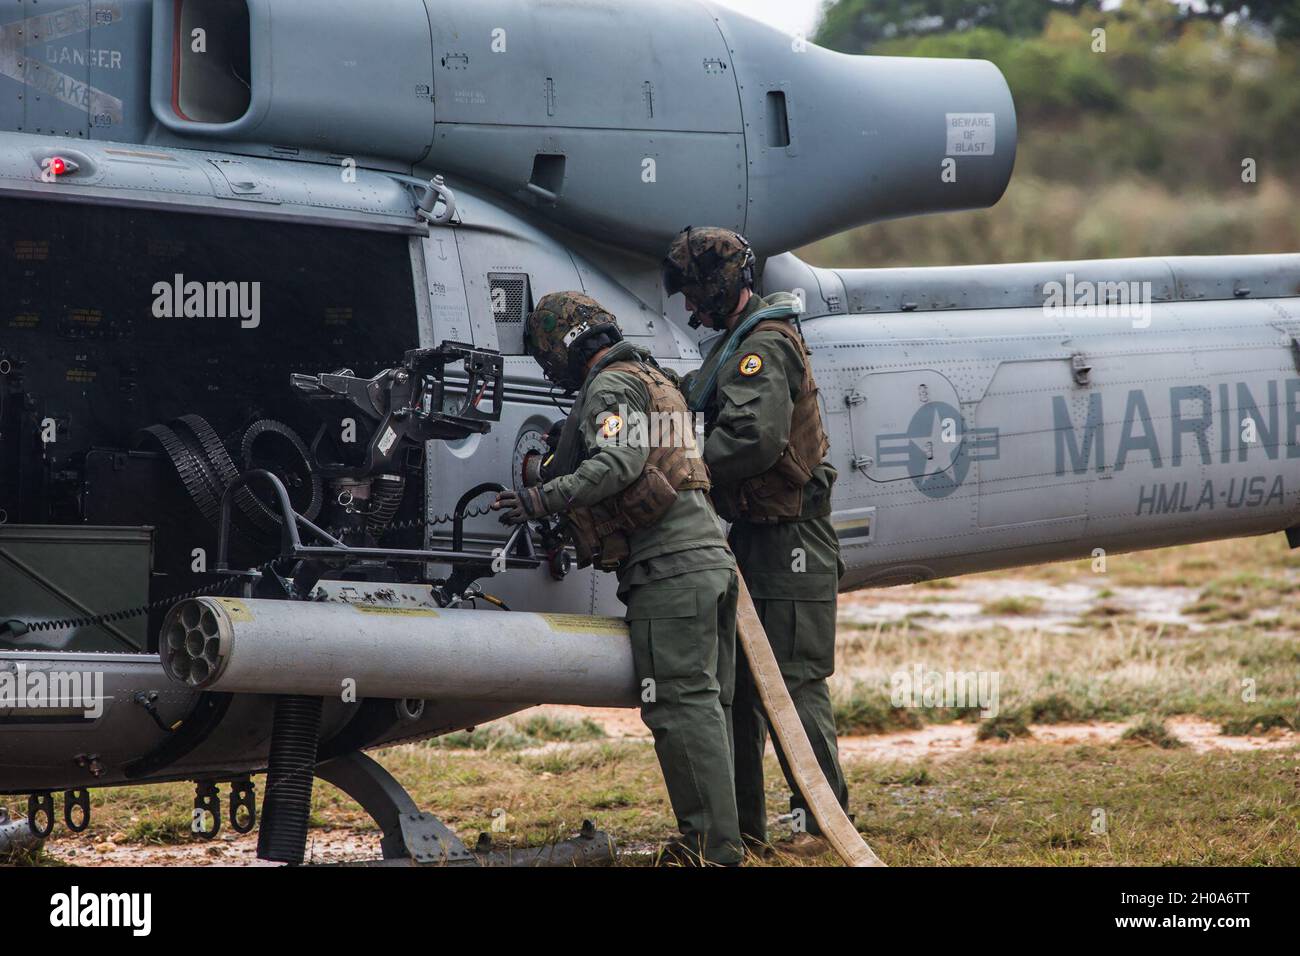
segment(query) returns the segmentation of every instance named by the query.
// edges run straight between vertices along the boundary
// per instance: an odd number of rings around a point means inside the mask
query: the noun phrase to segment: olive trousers
[[[734,767],[729,718],[735,690],[735,626],[738,585],[735,570],[715,567],[632,586],[625,598],[636,676],[640,686],[642,719],[654,736],[655,748],[684,845],[710,864],[737,865],[743,857],[734,786]]]

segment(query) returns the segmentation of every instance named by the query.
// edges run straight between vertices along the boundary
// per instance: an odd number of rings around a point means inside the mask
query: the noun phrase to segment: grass
[[[1031,732],[1025,721],[1023,715],[1016,713],[998,715],[980,723],[977,733],[977,740],[984,741],[996,740],[1005,742],[1017,738],[1023,738],[1032,736]]]
[[[1296,707],[1290,714],[1276,713],[1266,713],[1230,720],[1223,723],[1221,729],[1222,734],[1232,736],[1243,736],[1264,735],[1276,729],[1294,731],[1300,728],[1300,707]]]
[[[976,751],[942,761],[868,763],[846,762],[857,825],[876,852],[892,865],[1094,865],[1101,864],[1246,865],[1296,865],[1300,860],[1300,808],[1295,804],[1295,755],[1265,752],[1203,754],[1124,744],[1061,747],[1030,742],[1012,747]],[[493,779],[484,789],[456,800],[507,809],[508,836],[530,842],[575,829],[586,815],[633,848],[663,839],[674,828],[651,747],[627,742],[613,747],[617,760],[579,761],[562,776],[541,777],[527,761],[492,761],[487,755],[470,755]],[[388,752],[385,762],[406,768],[420,749],[434,757],[419,777],[417,799],[440,792],[437,778],[450,758],[427,748],[410,747]],[[834,859],[796,860],[780,853],[789,832],[775,823],[772,834],[779,865],[833,864]],[[490,809],[451,817],[462,835],[490,825]],[[787,796],[774,760],[768,760],[768,798],[774,813]],[[1096,810],[1105,812],[1105,833],[1093,833]],[[582,745],[599,750],[609,745]]]
[[[588,718],[576,721],[544,715],[534,715],[522,721],[512,720],[497,722],[470,730],[456,732],[431,740],[428,745],[447,749],[496,750],[514,751],[538,747],[549,742],[578,742],[598,739],[605,736],[604,730],[600,725]]]
[[[1104,183],[1077,183],[1023,169],[1018,155],[1017,169],[1003,198],[991,209],[935,217],[915,217],[870,225],[842,233],[796,251],[807,262],[829,268],[927,266],[1175,255],[1223,255],[1237,253],[1280,253],[1300,248],[1300,190],[1277,175],[1229,198],[1171,188],[1169,182],[1138,176],[1108,178]],[[1060,143],[1038,154],[1059,166]],[[1054,223],[1071,223],[1070,229],[1055,228]]]
[[[873,849],[891,865],[1300,865],[1300,808],[1295,799],[1295,752],[1220,752],[1205,754],[1120,743],[1098,746],[1057,746],[1033,742],[973,751],[940,761],[845,762],[857,826]],[[649,849],[675,830],[652,747],[642,742],[591,742],[574,746],[595,756],[568,761],[557,774],[545,763],[519,754],[445,750],[413,743],[381,752],[381,760],[408,786],[418,804],[435,810],[469,843],[502,812],[506,829],[492,834],[496,844],[531,845],[573,835],[586,817],[616,835],[630,865],[645,864]],[[338,790],[322,783],[316,787],[314,815],[334,827],[370,829],[369,819]],[[165,819],[178,828],[187,824],[189,787],[178,784],[155,788]],[[768,865],[833,865],[833,858],[796,859],[780,852],[790,835],[785,824],[774,823],[771,837],[778,854]],[[773,814],[788,796],[774,760],[768,759],[767,785]],[[139,787],[111,792],[114,812],[141,807]],[[1093,832],[1101,818],[1105,832]]]
[[[124,832],[124,839],[120,842],[161,846],[186,844],[193,838],[190,819],[170,817],[161,819],[152,816],[132,823]]]
[[[1163,720],[1151,717],[1146,717],[1124,730],[1121,740],[1151,745],[1164,749],[1176,749],[1184,746],[1183,742],[1169,732]]]
[[[1089,584],[1097,591],[1075,629],[1053,632],[1034,623],[1050,602],[988,603],[984,613],[1018,618],[1013,627],[925,628],[906,615],[885,623],[842,627],[831,701],[840,733],[871,736],[957,721],[975,722],[982,744],[940,759],[843,758],[857,824],[878,854],[892,865],[1300,865],[1300,803],[1296,799],[1298,749],[1200,752],[1177,744],[1165,721],[1180,714],[1216,721],[1226,735],[1271,737],[1300,727],[1300,593],[1300,561],[1276,539],[1258,538],[1109,558],[1106,575],[1093,575],[1088,561],[993,573],[984,578]],[[495,845],[535,845],[574,835],[588,817],[616,837],[630,866],[646,863],[655,845],[675,834],[675,823],[650,741],[608,737],[597,721],[526,712],[482,727],[376,753],[421,807],[436,813],[471,845],[481,831],[491,831]],[[190,844],[191,784],[93,790],[91,829],[74,840],[79,857],[105,844],[174,847]],[[971,707],[893,707],[890,675],[920,663],[927,670],[996,672],[999,676],[999,715],[983,720]],[[1194,600],[1251,612],[1245,620],[1197,612],[1194,624],[1162,624],[1138,619],[1126,605],[1125,588],[1185,587]],[[374,824],[355,802],[329,784],[317,783],[311,825],[374,835]],[[797,858],[784,852],[789,826],[775,820],[790,796],[774,757],[765,767],[775,856],[761,865],[830,865],[833,857]],[[1124,722],[1129,730],[1114,743],[1063,744],[1030,735],[1031,726],[1091,721]],[[890,590],[885,600],[961,600],[959,579]],[[20,862],[58,864],[48,852]]]
[[[857,682],[847,691],[832,695],[832,706],[837,732],[842,735],[882,733],[899,730],[917,729],[923,725],[917,709],[893,706],[885,690]]]
[[[1000,713],[1023,713],[1030,723],[1064,723],[1086,720],[1126,721],[1148,714],[1166,717],[1189,713],[1222,722],[1243,719],[1264,712],[1291,713],[1296,707],[1299,642],[1289,634],[1276,633],[1254,624],[1235,624],[1198,631],[1151,623],[1112,621],[1081,634],[1033,629],[1014,631],[999,627],[954,631],[910,632],[905,641],[884,630],[876,637],[843,643],[840,671],[832,685],[837,724],[842,733],[879,733],[950,721],[963,715],[949,707],[893,709],[889,696],[893,675],[921,664],[926,670],[997,673]],[[1242,699],[1246,681],[1253,689],[1255,701]]]
[[[1028,703],[1023,710],[1024,719],[1032,723],[1051,724],[1076,722],[1084,718],[1084,714],[1073,701],[1061,694],[1050,694]]]
[[[1037,614],[1042,608],[1041,598],[1008,596],[984,604],[983,614],[990,616],[1020,616]]]
[[[862,801],[856,808],[858,824],[873,849],[892,865],[1295,865],[1300,859],[1300,809],[1295,802],[1295,754],[1245,753],[1194,754],[1188,751],[1121,745],[1094,747],[1027,744],[945,760],[927,767],[928,783],[921,786],[898,782],[899,768],[887,765],[854,765],[849,772],[851,790]]]
[[[1183,587],[1199,589],[1235,579],[1241,586],[1252,580],[1272,581],[1282,588],[1289,582],[1300,586],[1300,552],[1288,549],[1282,534],[1207,542],[1154,550],[1108,554],[1104,573],[1094,573],[1091,558],[992,572],[974,576],[994,580],[1030,580],[1054,584],[1089,583],[1114,595],[1115,589],[1123,587]],[[920,592],[958,589],[964,579],[957,578],[914,585]]]
[[[1014,596],[983,602],[984,617],[1020,619],[1012,629],[979,621],[967,627],[917,629],[905,616],[898,624],[863,625],[841,636],[840,666],[834,689],[838,700],[855,702],[855,707],[836,706],[842,729],[865,733],[897,729],[899,721],[879,711],[894,672],[919,664],[938,671],[991,671],[999,674],[1000,712],[1021,714],[1030,723],[1057,723],[1090,720],[1130,721],[1146,716],[1196,715],[1228,725],[1249,727],[1260,714],[1280,714],[1295,722],[1300,684],[1300,551],[1289,550],[1282,534],[1107,556],[1105,573],[1094,573],[1091,559],[1002,571],[888,590],[886,601],[909,600],[928,608],[955,597],[947,593],[973,582],[1039,582],[1051,585],[1084,585],[1093,589],[1092,601],[1068,631],[1034,627],[1035,616],[1052,610],[1039,599]],[[1194,597],[1182,607],[1188,622],[1155,622],[1139,618],[1123,589],[1184,588]],[[938,708],[912,711],[907,722],[938,723],[954,719],[949,711]]]

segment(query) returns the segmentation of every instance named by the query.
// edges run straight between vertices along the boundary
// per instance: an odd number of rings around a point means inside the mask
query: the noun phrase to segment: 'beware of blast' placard
[[[995,113],[946,113],[947,145],[946,155],[953,156],[984,155],[993,155],[995,151],[996,135]]]

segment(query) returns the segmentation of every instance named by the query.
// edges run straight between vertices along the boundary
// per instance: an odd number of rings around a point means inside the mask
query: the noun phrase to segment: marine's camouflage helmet
[[[753,285],[755,257],[746,239],[735,231],[717,227],[692,227],[688,226],[675,237],[662,264],[662,274],[665,291],[671,296],[681,291],[697,308],[697,317],[701,314],[721,318],[734,311],[743,289]]]
[[[527,318],[524,334],[524,350],[538,362],[547,378],[560,387],[571,391],[580,387],[585,377],[585,355],[579,347],[593,333],[604,332],[612,342],[621,341],[622,335],[615,317],[594,299],[580,292],[569,291],[548,294],[541,299]]]

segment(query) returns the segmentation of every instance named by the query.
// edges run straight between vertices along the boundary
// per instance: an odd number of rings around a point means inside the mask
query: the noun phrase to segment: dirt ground
[[[976,741],[976,724],[941,724],[915,730],[876,735],[841,736],[840,752],[843,763],[940,760],[975,751],[1004,752],[1009,748],[1038,744],[1067,746],[1117,743],[1128,725],[1119,721],[1075,724],[1029,725],[1031,737],[1006,743]],[[100,866],[180,865],[185,866],[274,866],[256,858],[256,833],[242,835],[224,831],[213,841],[170,846],[152,846],[128,843],[125,834],[113,834],[122,842],[64,833],[47,842],[46,849],[51,858],[67,865]],[[1193,717],[1169,719],[1167,729],[1194,752],[1233,751],[1287,751],[1300,744],[1300,733],[1275,729],[1264,736],[1227,736],[1212,722]],[[310,831],[306,863],[332,864],[373,860],[379,858],[379,832],[375,827],[361,830],[321,827]],[[650,744],[650,736],[634,710],[549,706],[535,708],[521,716],[539,713],[565,720],[591,719],[604,727],[607,737]],[[583,746],[564,742],[552,742],[518,752],[522,755],[538,754]],[[623,849],[651,853],[653,843],[625,845]],[[461,834],[468,844],[474,834]]]
[[[840,603],[836,674],[831,683],[841,754],[860,831],[890,864],[947,865],[953,863],[1032,865],[1125,864],[1300,865],[1300,558],[1277,537],[1220,542],[1112,558],[1104,575],[1083,561],[844,595]],[[649,734],[635,710],[544,706],[440,740],[394,747],[376,754],[421,806],[437,814],[469,844],[502,819],[510,823],[494,840],[531,847],[573,835],[588,817],[633,855],[648,853],[675,830]],[[178,785],[93,791],[94,824],[84,835],[57,828],[39,861],[53,865],[257,865],[254,837],[224,832],[211,842],[195,842],[187,828],[192,789]],[[970,708],[900,706],[891,697],[891,679],[916,666],[939,671],[994,672],[1001,677],[999,711],[1009,731],[990,740],[988,723]],[[307,858],[319,864],[377,858],[378,830],[354,802],[327,784],[317,786]],[[781,815],[789,792],[769,748],[767,767],[769,816],[775,835],[790,835]],[[1090,827],[1101,807],[1111,828],[1100,837]]]

